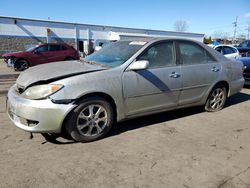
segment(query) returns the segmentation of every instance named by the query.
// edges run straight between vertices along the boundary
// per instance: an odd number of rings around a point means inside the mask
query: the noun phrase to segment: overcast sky
[[[47,19],[60,21],[106,25],[118,26],[150,29],[169,30],[174,30],[174,23],[178,20],[185,20],[188,24],[188,28],[187,32],[203,33],[207,35],[212,35],[217,32],[226,32],[232,34],[233,32],[233,23],[235,19],[238,15],[238,34],[246,34],[247,23],[250,23],[250,0],[211,0],[207,1],[203,0],[174,0],[170,1],[164,0],[91,0],[43,0],[39,1],[33,0],[1,0],[0,7],[0,15],[39,19]]]

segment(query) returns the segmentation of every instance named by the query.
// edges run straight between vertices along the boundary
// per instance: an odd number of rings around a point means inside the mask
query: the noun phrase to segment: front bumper
[[[4,62],[6,63],[7,67],[14,67],[14,58],[8,57],[4,57]]]
[[[250,72],[246,72],[248,73],[243,73],[243,75],[245,79],[245,85],[250,85]]]
[[[9,117],[16,126],[24,130],[29,132],[40,133],[57,133],[61,132],[61,128],[64,120],[66,116],[76,105],[70,104],[57,104],[53,103],[50,99],[38,100],[32,100],[26,99],[20,96],[16,91],[14,86],[12,86],[9,91],[7,97],[7,112]]]

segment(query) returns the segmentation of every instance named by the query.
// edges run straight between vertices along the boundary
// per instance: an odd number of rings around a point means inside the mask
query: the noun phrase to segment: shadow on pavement
[[[237,94],[232,96],[233,97],[228,98],[226,104],[225,103],[225,108],[226,108],[230,106],[244,102],[250,100],[250,95],[245,93],[240,92],[240,93]]]
[[[199,107],[189,107],[191,108],[187,108],[171,111],[165,112],[152,115],[149,115],[129,120],[116,124],[110,132],[107,137],[110,137],[118,135],[123,133],[129,131],[137,129],[144,127],[156,125],[156,124],[181,118],[192,115],[198,114],[204,112],[203,108]],[[238,93],[238,94],[232,96],[232,97],[228,98],[226,104],[225,103],[225,108],[229,107],[233,105],[237,104],[250,100],[250,95],[245,93]],[[57,140],[53,141],[47,141],[55,144],[62,145],[66,144],[79,143],[72,140],[71,141],[68,137],[64,139],[66,139],[69,141],[62,142]]]
[[[204,110],[200,107],[194,107],[190,108],[187,108],[171,111],[160,113],[152,115],[145,116],[134,119],[128,120],[117,124],[113,129],[108,136],[113,136],[121,134],[125,132],[137,129],[144,127],[151,126],[168,121],[181,118],[188,116],[193,115],[204,112]]]

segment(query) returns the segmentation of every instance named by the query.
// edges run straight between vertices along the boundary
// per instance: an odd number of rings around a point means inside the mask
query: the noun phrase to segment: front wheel
[[[27,69],[28,67],[29,69],[29,63],[25,60],[19,60],[15,62],[14,65],[14,70],[17,71],[23,71]]]
[[[226,101],[227,95],[226,87],[224,85],[220,84],[216,86],[215,86],[210,93],[206,102],[205,106],[205,110],[209,112],[213,112],[221,110],[224,106]]]
[[[114,121],[114,113],[112,107],[107,101],[102,98],[98,97],[89,97],[82,101],[69,115],[66,121],[65,128],[69,135],[75,140],[81,142],[88,142],[100,139],[104,137],[109,131],[111,128]]]

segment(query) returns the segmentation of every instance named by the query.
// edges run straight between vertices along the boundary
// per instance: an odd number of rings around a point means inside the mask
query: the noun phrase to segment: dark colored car
[[[61,44],[45,43],[47,44],[43,44],[30,48],[23,52],[18,52],[3,54],[2,56],[5,60],[8,66],[13,66],[15,70],[17,70],[21,71],[27,69],[28,67],[46,63],[68,60],[77,60],[79,59],[79,55],[78,53],[73,47],[66,44]]]
[[[250,85],[250,57],[244,57],[237,59],[240,60],[242,62],[243,62],[245,69],[243,73],[243,74],[245,81],[245,85]]]
[[[240,53],[241,56],[244,57],[248,57],[249,56],[250,58],[250,40],[246,40],[244,41],[240,44],[239,45],[237,48]]]

